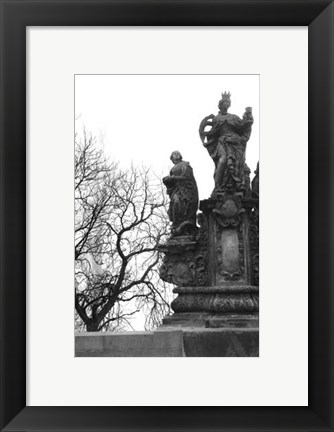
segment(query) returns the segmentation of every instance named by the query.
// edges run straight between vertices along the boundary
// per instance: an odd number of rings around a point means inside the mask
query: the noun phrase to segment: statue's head
[[[229,91],[227,94],[226,90],[223,94],[222,92],[222,97],[220,101],[219,102],[218,106],[219,110],[223,112],[227,112],[228,109],[231,105],[231,95]]]
[[[182,156],[180,152],[178,151],[173,151],[170,157],[171,161],[175,164],[181,161],[182,161]]]

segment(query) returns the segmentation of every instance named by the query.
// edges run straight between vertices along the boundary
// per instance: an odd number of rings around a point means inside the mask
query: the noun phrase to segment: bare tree
[[[75,241],[76,283],[75,292],[76,324],[78,329],[85,327],[87,331],[114,330],[122,330],[131,327],[130,317],[140,311],[144,312],[146,317],[145,328],[152,328],[160,322],[163,315],[169,312],[168,289],[158,276],[157,267],[161,258],[156,246],[164,240],[167,230],[166,198],[160,181],[145,167],[136,168],[132,166],[127,170],[120,170],[117,164],[109,162],[104,156],[102,151],[97,149],[94,139],[84,131],[82,139],[75,142]]]

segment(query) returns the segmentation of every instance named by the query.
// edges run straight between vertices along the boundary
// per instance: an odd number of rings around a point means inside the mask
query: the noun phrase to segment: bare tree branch
[[[152,328],[160,323],[163,316],[169,311],[170,291],[158,276],[157,268],[161,258],[156,246],[166,238],[168,228],[165,192],[160,181],[145,167],[131,167],[126,170],[119,169],[118,164],[107,160],[91,135],[84,130],[81,139],[76,139],[75,166],[75,238],[76,284],[75,300],[77,328],[82,328],[82,322],[88,331],[114,330],[131,328],[130,319],[133,315],[144,312],[146,317],[146,327]]]

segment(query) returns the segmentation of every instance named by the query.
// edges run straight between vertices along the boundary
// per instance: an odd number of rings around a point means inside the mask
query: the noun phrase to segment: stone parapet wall
[[[257,357],[259,353],[259,335],[258,328],[194,328],[188,327],[183,329],[166,327],[152,332],[101,333],[84,333],[75,335],[75,357],[82,357]]]

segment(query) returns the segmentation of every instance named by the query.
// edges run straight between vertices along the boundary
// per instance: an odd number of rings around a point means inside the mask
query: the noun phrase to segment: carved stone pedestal
[[[162,327],[176,327],[186,329],[194,328],[242,330],[249,329],[258,332],[259,293],[258,282],[259,267],[258,262],[258,200],[252,197],[246,197],[233,191],[222,193],[200,203],[201,212],[198,218],[199,226],[197,234],[193,236],[182,236],[171,238],[167,244],[159,247],[165,254],[164,263],[160,270],[161,278],[178,286],[172,291],[178,295],[171,304],[174,314],[164,319]]]
[[[236,285],[249,286],[258,285],[258,201],[250,197],[245,198],[240,194],[232,191],[218,194],[213,198],[201,201],[200,208],[203,213],[202,219],[206,225],[208,257],[207,262],[209,286],[223,286]]]
[[[191,285],[205,285],[208,283],[207,270],[207,249],[206,240],[203,233],[199,232],[198,235],[188,236],[180,236],[170,239],[166,245],[160,245],[159,250],[165,253],[163,264],[160,268],[160,277],[167,282],[172,283],[178,286]]]
[[[172,290],[179,295],[171,304],[175,314],[164,318],[163,322],[163,326],[189,328],[249,328],[258,329],[259,319],[259,294],[258,287],[253,286],[231,285],[228,286],[188,287],[179,287]]]

